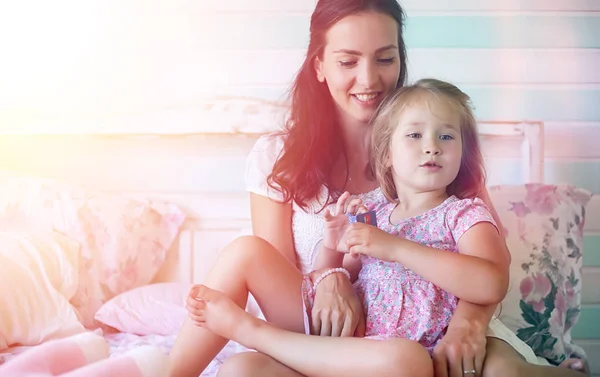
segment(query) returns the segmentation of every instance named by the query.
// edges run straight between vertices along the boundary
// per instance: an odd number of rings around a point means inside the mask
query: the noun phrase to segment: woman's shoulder
[[[257,153],[263,154],[265,153],[272,154],[275,152],[278,156],[283,148],[284,143],[285,139],[285,135],[280,132],[275,132],[273,133],[264,134],[259,137],[254,144],[250,153],[252,154]]]
[[[285,137],[282,133],[273,133],[260,136],[256,141],[253,147],[248,155],[246,160],[245,181],[247,191],[273,198],[277,200],[282,200],[282,195],[271,188],[267,183],[267,178],[271,173],[276,162],[280,155],[284,145]]]

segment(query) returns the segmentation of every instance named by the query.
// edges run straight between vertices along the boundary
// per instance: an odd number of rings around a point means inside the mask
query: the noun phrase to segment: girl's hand
[[[333,214],[326,208],[324,215],[325,222],[324,227],[324,232],[322,244],[325,248],[342,252],[346,252],[345,234],[349,224],[347,214],[355,215],[357,213],[366,212],[366,208],[361,206],[362,202],[360,199],[355,199],[349,200],[350,195],[348,192],[344,192],[337,201]]]
[[[357,222],[350,225],[345,235],[346,248],[349,253],[355,255],[359,254],[369,256],[386,261],[394,261],[393,257],[394,251],[399,242],[404,242],[403,238],[391,235],[371,225]]]

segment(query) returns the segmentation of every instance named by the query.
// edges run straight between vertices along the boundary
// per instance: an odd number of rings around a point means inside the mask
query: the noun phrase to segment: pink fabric
[[[570,185],[528,184],[515,186],[492,186],[489,191],[491,200],[505,228],[506,240],[512,259],[510,271],[510,288],[502,304],[502,309],[499,319],[522,340],[532,347],[535,353],[558,365],[567,358],[585,358],[585,351],[572,340],[571,330],[577,324],[581,309],[582,274],[583,260],[583,236],[587,210],[592,194],[586,190]]]
[[[144,377],[144,376],[135,360],[133,358],[124,356],[123,357],[107,359],[94,363],[90,364],[61,375],[63,377],[96,377],[117,376],[140,377]]]
[[[444,334],[457,303],[457,298],[426,280],[400,264],[362,256],[362,268],[354,285],[362,300],[366,315],[366,337],[374,339],[403,338],[417,341],[431,352]],[[418,216],[406,219],[398,224],[390,224],[389,217],[397,204],[388,203],[375,209],[379,228],[391,234],[438,249],[442,252],[458,252],[457,244],[461,236],[474,225],[480,222],[495,223],[485,204],[479,199],[468,199],[460,200],[455,197],[450,197],[440,205]],[[306,315],[308,317],[314,301],[314,292],[311,284],[303,284],[303,296],[307,310]]]
[[[36,345],[48,340],[65,337],[85,331],[74,308],[69,302],[78,288],[78,272],[79,244],[60,233],[50,231],[26,232],[1,230],[0,235],[0,316],[0,351],[15,345],[29,346]]]
[[[149,335],[141,336],[129,333],[112,333],[103,335],[104,340],[108,343],[110,356],[111,359],[129,356],[138,349],[149,346],[153,348],[161,351],[165,354],[169,353],[176,339],[176,334],[167,336],[153,335]],[[41,345],[33,347],[23,347],[13,348],[4,352],[0,352],[0,377],[17,377],[20,375],[4,374],[4,366],[11,364],[17,360],[21,360],[21,357],[34,350],[38,349],[43,353],[48,350],[47,346],[48,342]],[[201,375],[203,377],[214,377],[217,373],[219,368],[225,360],[236,352],[236,343],[230,341],[221,352],[214,358]],[[22,360],[26,363],[30,361],[27,357]],[[119,376],[129,376],[126,374],[113,374]],[[27,377],[32,377],[36,374],[27,374]],[[101,334],[101,330],[96,330],[96,334]],[[51,353],[46,356],[53,357]],[[42,376],[47,377],[45,372]]]
[[[9,362],[0,366],[0,376],[18,376],[38,373],[45,375],[59,375],[79,367],[86,364],[86,358],[80,346],[75,342],[68,338],[60,340],[50,341],[40,346],[32,348],[23,353],[20,357],[15,358]]]
[[[47,376],[78,377],[95,377],[116,376],[145,377],[144,369],[147,363],[160,370],[166,370],[167,357],[157,363],[155,359],[151,360],[139,356],[133,357],[129,355],[108,359],[108,348],[105,341],[98,335],[89,334],[87,339],[76,341],[76,337],[72,337],[51,341],[28,350],[18,357],[0,367],[0,376],[20,377]],[[166,373],[158,373],[162,377],[167,377]]]
[[[166,336],[154,335],[149,335],[141,336],[128,333],[105,334],[105,338],[109,344],[111,358],[118,357],[125,355],[140,347],[147,346],[151,346],[159,349],[166,353],[169,353],[176,339],[176,334]],[[215,377],[219,368],[225,360],[236,352],[236,347],[237,343],[232,342],[228,342],[224,348],[210,363],[200,376],[205,377]]]
[[[172,335],[178,332],[187,315],[184,305],[191,284],[177,283],[160,283],[140,287],[123,293],[106,302],[94,316],[97,321],[123,332],[144,335],[154,334],[163,335]]]
[[[76,241],[81,248],[78,264],[79,269],[77,290],[70,301],[80,314],[82,323],[89,328],[95,327],[94,316],[103,303],[120,293],[150,283],[164,261],[168,250],[173,243],[185,218],[185,213],[176,205],[158,201],[142,200],[119,194],[90,190],[65,184],[54,180],[0,171],[0,224],[14,228],[43,231],[57,231]]]

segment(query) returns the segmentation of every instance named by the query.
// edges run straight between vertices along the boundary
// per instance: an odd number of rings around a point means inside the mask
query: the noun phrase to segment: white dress
[[[319,242],[322,238],[324,230],[323,213],[317,213],[322,207],[327,196],[326,188],[323,187],[318,198],[310,202],[308,213],[294,203],[292,209],[292,229],[299,267],[304,275],[312,270],[317,256]],[[267,184],[267,178],[280,154],[283,147],[283,136],[277,135],[264,135],[257,140],[246,161],[245,182],[247,191],[277,200],[282,202],[282,195]],[[531,348],[519,338],[499,320],[494,318],[488,327],[487,336],[500,339],[508,343],[531,364],[549,365],[548,360],[536,356]],[[360,198],[365,202],[373,203],[384,197],[378,188],[370,192],[353,196]],[[252,314],[264,319],[260,309],[251,295],[246,309]],[[247,350],[242,347],[237,351]]]
[[[323,212],[319,212],[327,198],[326,187],[322,187],[318,198],[308,202],[309,210],[305,211],[294,202],[292,208],[292,228],[295,249],[297,254],[298,266],[305,275],[312,270],[318,253],[318,243],[322,238],[324,230]],[[258,139],[247,158],[245,179],[246,189],[250,192],[271,198],[282,202],[282,196],[280,192],[270,187],[267,183],[267,179],[283,147],[283,137],[278,135],[265,135]],[[377,198],[383,197],[377,193],[381,190],[378,188],[369,192],[353,196],[361,199],[365,202],[372,202]],[[328,207],[334,207],[333,203]]]

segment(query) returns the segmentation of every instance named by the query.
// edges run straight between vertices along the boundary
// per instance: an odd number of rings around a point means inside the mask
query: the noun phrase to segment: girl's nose
[[[438,146],[434,144],[429,146],[424,149],[425,154],[432,155],[437,155],[441,154],[441,149],[437,147]]]

